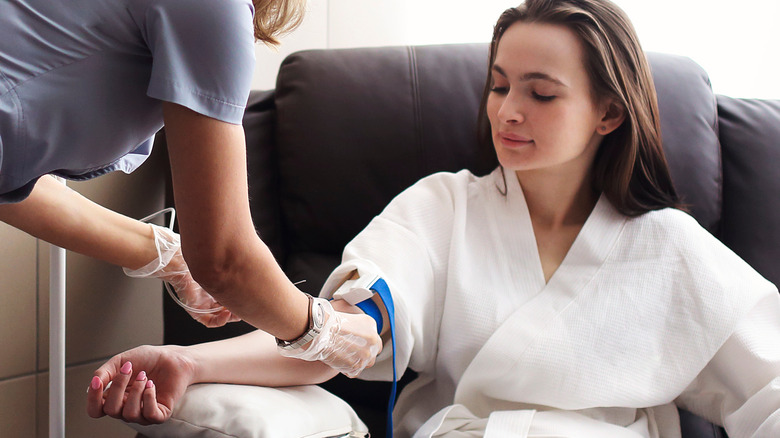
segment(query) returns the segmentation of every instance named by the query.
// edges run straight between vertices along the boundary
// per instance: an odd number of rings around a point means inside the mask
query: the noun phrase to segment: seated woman
[[[680,437],[678,405],[725,427],[731,437],[780,436],[780,297],[774,287],[682,211],[662,151],[656,95],[646,59],[625,13],[607,0],[530,0],[500,16],[491,45],[489,74],[480,115],[483,134],[495,149],[501,166],[485,178],[465,172],[432,174],[401,194],[344,250],[343,261],[323,287],[322,296],[329,297],[346,278],[379,276],[387,281],[395,304],[396,368],[417,370],[419,377],[402,391],[395,409],[396,436],[517,436]],[[258,331],[235,339],[187,347],[142,347],[117,355],[95,372],[87,406],[91,416],[109,415],[141,424],[165,421],[188,385],[199,382],[227,382],[274,386],[319,383],[336,373],[326,365],[282,357],[271,335]],[[360,378],[390,380],[393,357],[387,343],[374,367],[362,371]],[[342,301],[332,302],[336,309],[358,311]],[[383,324],[383,339],[388,340],[388,324]]]

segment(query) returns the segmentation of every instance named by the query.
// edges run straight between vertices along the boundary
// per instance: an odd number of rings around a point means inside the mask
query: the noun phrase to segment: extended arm
[[[39,179],[29,197],[19,203],[0,205],[0,220],[26,232],[31,235],[72,251],[133,270],[140,268],[158,258],[158,244],[155,240],[155,234],[159,235],[160,228],[155,233],[149,225],[107,209],[95,203],[47,175]],[[193,300],[198,300],[207,308],[213,300],[191,278],[180,253],[172,248],[176,255],[152,276],[170,281],[175,280],[174,285],[180,293]],[[190,314],[198,321],[209,327],[220,326],[235,319],[229,311],[223,310],[212,314]],[[174,233],[169,233],[164,236],[173,237]]]
[[[131,269],[136,269],[146,264],[157,256],[152,231],[148,225],[107,209],[93,202],[49,176],[40,178],[30,196],[20,203],[0,205],[0,220],[9,224],[33,236],[67,249],[73,251]]]
[[[116,355],[97,370],[88,390],[87,412],[92,417],[96,418],[106,415],[141,424],[160,423],[169,418],[175,406],[189,385],[197,383],[228,383],[267,386],[290,386],[321,383],[336,375],[337,371],[321,362],[312,362],[280,356],[277,352],[274,338],[266,332],[256,331],[235,338],[185,347],[177,346],[144,346]],[[340,311],[356,313],[360,310],[341,302],[334,302],[334,307]],[[110,381],[112,387],[105,389]]]

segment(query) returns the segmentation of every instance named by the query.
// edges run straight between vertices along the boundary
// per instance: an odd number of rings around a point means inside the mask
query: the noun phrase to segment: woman
[[[221,325],[233,315],[278,337],[282,343],[310,334],[309,299],[289,282],[256,232],[249,214],[244,139],[241,121],[254,65],[253,37],[270,44],[276,43],[275,35],[297,26],[304,4],[297,0],[118,0],[79,0],[66,4],[41,0],[3,2],[0,6],[0,211],[0,220],[59,246],[123,266],[138,275],[153,275],[167,280],[184,278],[184,293],[205,295],[193,279],[229,310],[206,324]],[[114,170],[133,171],[150,153],[153,134],[165,123],[176,204],[179,215],[182,260],[177,251],[164,255],[161,246],[177,246],[178,236],[161,234],[146,225],[103,209],[55,182],[50,174],[76,180],[92,178]],[[350,375],[371,363],[380,343],[370,318],[331,314],[340,329],[323,335],[322,351],[287,348],[286,355],[324,355],[328,362]]]
[[[396,348],[394,360],[387,348],[361,378],[390,380],[392,364],[417,371],[419,377],[404,389],[395,408],[396,436],[483,436],[680,437],[678,405],[725,426],[731,437],[780,435],[780,299],[776,289],[681,210],[663,155],[656,98],[647,62],[627,17],[609,0],[530,0],[503,13],[495,28],[480,124],[502,166],[481,179],[465,171],[428,176],[400,195],[345,248],[342,262],[323,287],[322,295],[330,296],[348,276],[380,276],[388,282],[395,306]],[[326,366],[274,357],[272,337],[258,331],[235,339],[189,347],[142,347],[116,356],[97,371],[89,395],[88,412],[95,417],[104,413],[131,421],[154,422],[164,421],[186,385],[197,382],[232,382],[274,386],[319,382],[334,375]],[[106,397],[99,388],[112,379],[114,384]],[[247,345],[265,346],[247,354]],[[333,307],[350,307],[338,300]]]

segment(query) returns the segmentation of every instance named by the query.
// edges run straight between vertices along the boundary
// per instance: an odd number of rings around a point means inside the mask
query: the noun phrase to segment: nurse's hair
[[[303,20],[306,4],[306,0],[253,0],[253,4],[255,9],[254,22],[254,33],[256,41],[261,41],[270,46],[277,46],[279,43],[278,37],[290,32],[299,26]]]
[[[649,211],[670,207],[680,208],[680,200],[674,188],[662,146],[660,122],[656,93],[648,62],[631,23],[623,11],[609,0],[526,0],[522,5],[504,11],[496,24],[490,48],[489,71],[495,61],[498,45],[506,30],[515,23],[540,23],[564,26],[574,32],[583,44],[584,62],[591,86],[591,94],[596,100],[610,98],[624,107],[626,118],[618,128],[604,137],[595,158],[592,183],[595,191],[604,193],[615,208],[625,215],[637,216]],[[491,127],[486,115],[486,101],[492,85],[488,74],[479,115],[479,129],[480,141],[492,148]]]

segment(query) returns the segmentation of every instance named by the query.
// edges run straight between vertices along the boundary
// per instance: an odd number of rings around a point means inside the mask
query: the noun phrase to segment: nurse
[[[208,298],[198,284],[228,310],[203,323],[216,326],[238,317],[284,341],[294,341],[311,332],[311,299],[290,283],[255,230],[249,212],[244,138],[241,122],[254,66],[254,41],[277,44],[276,36],[297,26],[305,5],[302,0],[77,0],[65,4],[44,0],[17,0],[0,2],[0,220],[61,247],[125,267],[129,271],[171,280],[172,273],[184,280],[178,292]],[[176,249],[178,237],[102,208],[55,181],[49,174],[73,180],[86,180],[113,171],[131,172],[149,156],[154,134],[165,124],[181,236],[181,250]],[[311,349],[306,345],[284,350],[286,355],[322,358],[338,370],[352,376],[371,363],[381,344],[371,317],[340,314],[327,307],[325,311],[337,329],[321,333]],[[175,248],[172,252],[159,251],[160,247]]]

